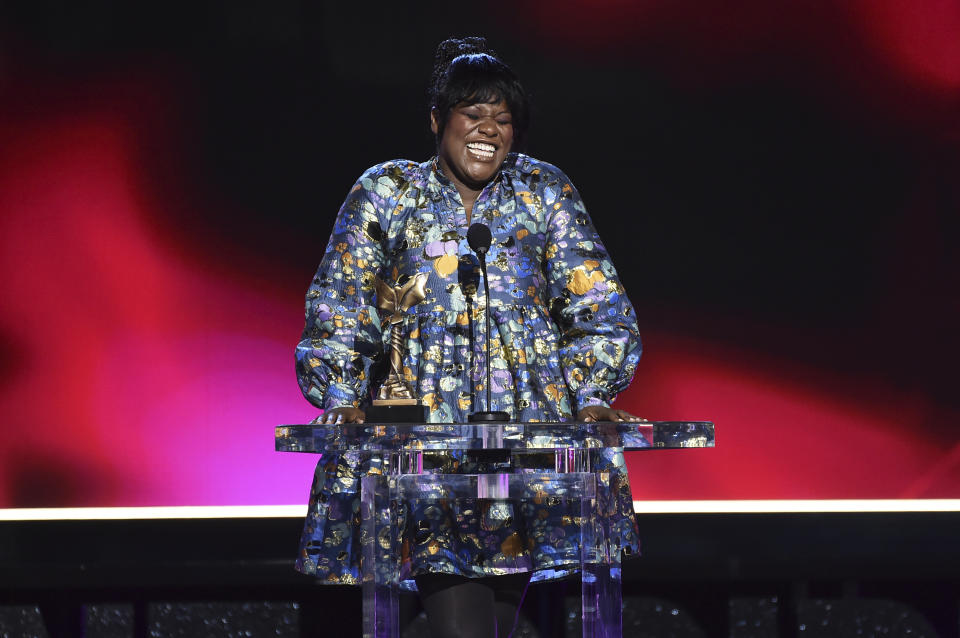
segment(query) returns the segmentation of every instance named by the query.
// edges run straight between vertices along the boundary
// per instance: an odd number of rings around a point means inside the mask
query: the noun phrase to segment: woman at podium
[[[325,413],[318,420],[325,423],[362,423],[389,344],[376,301],[376,278],[396,283],[425,272],[424,298],[403,318],[403,377],[426,408],[427,422],[462,423],[477,409],[504,411],[515,422],[614,421],[639,419],[610,405],[616,395],[629,385],[641,351],[634,311],[576,188],[559,168],[519,152],[528,124],[528,97],[513,71],[480,38],[450,39],[438,46],[431,82],[430,126],[436,138],[436,155],[427,161],[393,160],[372,166],[357,180],[340,209],[323,258],[306,297],[306,325],[295,355],[303,395]],[[521,505],[500,500],[448,506],[411,507],[406,518],[402,576],[407,584],[416,582],[435,636],[508,636],[521,595],[528,582],[562,576],[579,562],[572,517],[561,505],[529,511]],[[378,468],[379,460],[369,455],[345,454],[322,458],[316,471],[297,569],[334,584],[359,584],[359,477]],[[623,453],[610,453],[598,470],[610,472],[617,489],[605,509],[625,554],[639,549]],[[473,223],[485,223],[493,237],[486,258],[493,332],[488,345],[481,327],[487,309],[477,289],[476,258],[467,241],[467,230]],[[448,472],[479,473],[505,471],[503,459],[451,452],[437,461]],[[485,405],[484,359],[489,352],[491,405]]]

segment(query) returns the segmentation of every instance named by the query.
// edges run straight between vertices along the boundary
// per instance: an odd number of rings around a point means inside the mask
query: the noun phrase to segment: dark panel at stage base
[[[917,514],[645,515],[640,518],[645,553],[624,566],[624,624],[626,636],[765,638],[796,636],[894,636],[960,638],[960,513]],[[321,586],[291,570],[301,521],[286,519],[226,519],[218,520],[11,522],[0,524],[0,635],[117,637],[164,636],[279,636],[360,635],[360,598],[357,588]],[[521,635],[556,638],[577,635],[577,582],[563,582],[533,587],[523,610],[527,618]],[[428,636],[415,596],[403,598],[406,637]]]

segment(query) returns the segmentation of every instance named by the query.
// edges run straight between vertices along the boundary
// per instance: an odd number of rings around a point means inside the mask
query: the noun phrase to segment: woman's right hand
[[[353,423],[362,424],[365,420],[365,415],[364,411],[354,407],[338,407],[327,411],[321,415],[317,422],[323,424],[344,424]]]

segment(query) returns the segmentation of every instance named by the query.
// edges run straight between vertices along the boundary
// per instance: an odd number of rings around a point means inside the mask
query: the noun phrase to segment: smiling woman
[[[440,47],[431,90],[431,129],[438,141],[438,160],[443,171],[457,188],[464,206],[468,223],[472,220],[472,207],[483,187],[492,180],[516,142],[522,142],[528,123],[528,106],[525,92],[513,72],[490,52],[463,53],[464,47],[474,46],[466,39],[454,45]]]
[[[308,292],[306,325],[296,353],[300,386],[306,398],[325,411],[319,422],[363,423],[369,397],[383,381],[380,366],[390,333],[400,329],[404,355],[398,370],[428,410],[429,423],[460,423],[478,409],[506,412],[516,422],[638,420],[609,404],[631,381],[641,351],[634,312],[579,194],[566,176],[554,166],[515,151],[529,121],[526,94],[513,72],[478,38],[444,41],[438,50],[431,89],[430,123],[437,140],[437,156],[423,163],[396,159],[372,167],[357,181],[340,210],[322,262]],[[435,636],[509,636],[527,583],[572,573],[580,558],[578,514],[564,503],[534,505],[500,500],[471,503],[402,503],[405,525],[400,579],[420,592]],[[381,460],[366,454],[323,457],[316,473],[297,568],[328,583],[357,584],[360,547],[358,481],[366,472],[380,472]],[[610,450],[596,469],[610,474],[612,488],[604,506],[610,529],[627,555],[640,549],[623,453]],[[392,331],[383,331],[375,295],[375,278],[392,282],[425,277],[424,299],[405,314],[390,318]],[[447,451],[436,460],[438,472],[493,473],[512,471],[510,459]],[[478,277],[466,230],[479,221],[489,227],[492,241],[487,255],[490,308],[474,301]],[[488,314],[497,327],[488,344],[484,332],[471,329]],[[479,371],[488,363],[492,369],[490,389]]]
[[[439,143],[438,160],[443,172],[448,175],[459,193],[465,208],[467,223],[472,222],[472,206],[485,185],[492,179],[503,163],[513,143],[513,128],[511,111],[504,99],[496,103],[472,103],[462,102],[451,109]],[[431,111],[431,130],[438,135],[440,128],[436,110]]]

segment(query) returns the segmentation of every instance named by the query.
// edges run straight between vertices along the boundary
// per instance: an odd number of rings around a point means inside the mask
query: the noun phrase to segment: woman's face
[[[504,100],[494,103],[469,104],[462,102],[451,109],[439,146],[438,156],[442,170],[462,192],[461,186],[477,193],[494,177],[512,147],[513,139],[512,113]],[[439,129],[436,111],[431,113],[431,128],[435,135]]]

